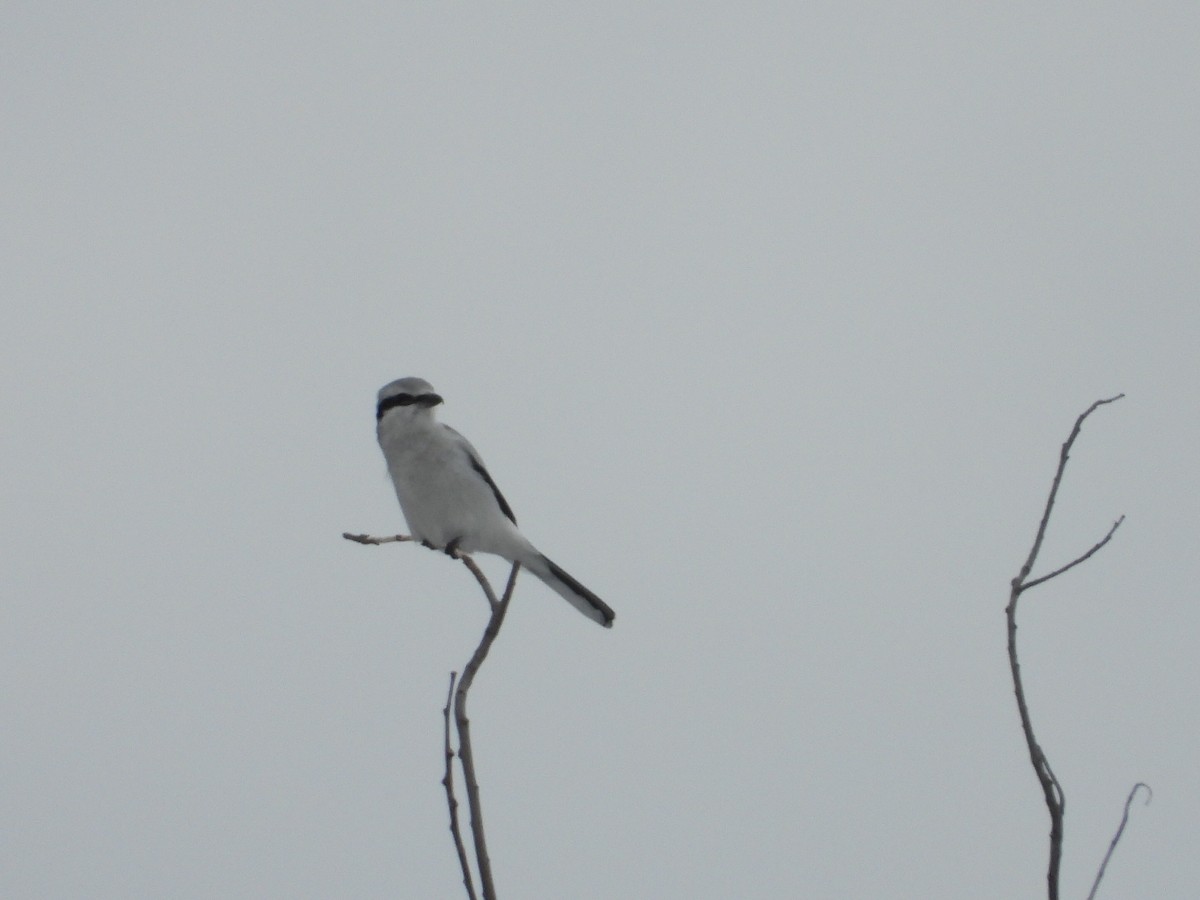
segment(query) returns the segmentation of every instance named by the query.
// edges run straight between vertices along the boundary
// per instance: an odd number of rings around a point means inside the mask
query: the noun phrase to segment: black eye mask
[[[427,408],[431,408],[443,402],[442,398],[434,393],[428,393],[415,396],[407,393],[400,393],[384,399],[380,401],[377,407],[377,421],[379,421],[388,410],[398,406],[409,406],[415,404]]]

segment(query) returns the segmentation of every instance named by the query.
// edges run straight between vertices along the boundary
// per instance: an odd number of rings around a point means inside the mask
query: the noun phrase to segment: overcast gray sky
[[[0,659],[0,895],[21,898],[454,898],[461,890],[441,789],[441,711],[447,676],[474,648],[487,611],[465,570],[415,546],[351,546],[341,531],[397,532],[404,526],[373,435],[374,391],[403,374],[427,377],[447,399],[441,415],[475,442],[532,540],[618,610],[613,631],[599,629],[529,578],[473,693],[473,724],[498,888],[506,898],[1010,898],[1043,896],[1048,821],[1019,730],[1004,650],[1007,588],[1030,544],[1063,438],[1093,399],[1127,392],[1089,420],[1072,460],[1043,556],[1043,572],[1089,547],[1124,512],[1117,538],[1087,565],[1025,597],[1020,634],[1032,715],[1068,797],[1064,895],[1084,896],[1135,780],[1153,785],[1154,803],[1136,809],[1100,896],[1190,900],[1200,895],[1200,704],[1197,699],[1200,376],[1200,13],[1194,3],[821,4],[7,3],[0,32],[4,284]]]

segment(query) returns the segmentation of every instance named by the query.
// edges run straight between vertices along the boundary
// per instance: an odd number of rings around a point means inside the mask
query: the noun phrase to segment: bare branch
[[[1063,823],[1065,808],[1065,794],[1035,736],[1028,708],[1021,676],[1016,644],[1016,612],[1020,589],[1015,579],[1006,611],[1008,636],[1008,654],[1020,719],[1032,765],[1042,790],[1051,821],[1050,838],[1050,856],[1047,876],[1049,900],[1058,900],[1059,876],[1063,836]]]
[[[491,609],[495,611],[499,603],[490,584],[477,564],[471,557],[456,550],[451,550],[448,555],[462,562],[472,573],[480,584]],[[412,536],[400,535],[377,537],[364,534],[358,534],[342,533],[343,538],[363,545],[379,545],[396,542],[418,542]]]
[[[1126,800],[1122,817],[1119,825],[1111,841],[1108,849],[1100,866],[1087,900],[1094,900],[1097,890],[1104,875],[1107,865],[1113,854],[1126,826],[1129,817],[1131,804],[1139,788],[1145,788],[1147,795],[1145,805],[1149,805],[1153,795],[1151,788],[1146,783],[1138,782],[1132,788]]]
[[[471,819],[471,830],[482,892],[485,900],[496,900],[495,888],[487,849],[479,790],[470,735],[470,724],[466,709],[467,694],[501,627],[514,591],[520,565],[513,564],[502,598],[497,598],[489,580],[471,557],[452,548],[448,554],[463,563],[477,579],[489,604],[491,615],[479,644],[465,667],[455,690],[455,674],[451,674],[450,693],[444,708],[446,769],[442,783],[446,789],[452,833],[464,876],[464,883],[470,900],[476,900],[470,867],[458,822],[457,803],[453,790],[452,761],[454,754],[450,743],[449,720],[452,697],[459,742],[458,754],[463,770]],[[414,537],[403,535],[375,537],[364,534],[343,533],[343,538],[360,544],[373,545],[396,542],[414,541]]]
[[[494,609],[478,646],[463,671],[455,696],[455,716],[459,740],[459,757],[463,768],[471,817],[471,827],[484,900],[495,900],[496,896],[490,861],[487,850],[480,797],[470,736],[470,725],[466,707],[467,694],[501,627],[514,591],[519,565],[514,563],[502,598]],[[480,573],[481,584],[487,582]]]
[[[1073,428],[1060,453],[1060,459],[1039,527],[1029,555],[1019,574],[1018,579],[1023,582],[1031,572],[1041,548],[1071,448],[1088,416],[1100,406],[1112,403],[1126,396],[1122,393],[1113,397],[1096,401],[1078,417]]]
[[[451,545],[448,555],[466,565],[483,590],[492,613],[478,645],[463,670],[455,691],[455,672],[450,672],[450,690],[441,713],[445,721],[444,747],[446,768],[442,780],[450,813],[450,827],[469,900],[476,900],[470,865],[458,821],[458,803],[454,791],[454,751],[450,744],[450,709],[452,696],[458,736],[458,756],[467,785],[467,804],[470,809],[470,833],[475,846],[475,863],[479,870],[480,887],[484,890],[484,900],[496,900],[496,885],[492,877],[492,861],[487,855],[487,837],[484,831],[484,813],[479,797],[479,781],[475,775],[475,756],[470,743],[470,721],[467,717],[467,694],[498,635],[514,591],[521,565],[514,562],[502,598],[498,599],[490,581],[474,560]],[[356,544],[380,545],[417,540],[406,534],[396,534],[374,539],[370,534],[352,534],[342,532],[343,538]]]
[[[342,533],[343,538],[354,542],[366,545],[380,545],[385,543],[414,541],[415,539],[410,536],[397,534],[393,536],[375,537],[364,534],[358,534]]]
[[[494,591],[488,580],[473,558],[465,554],[460,554],[455,551],[455,558],[459,559],[472,573],[476,578],[483,590],[493,613],[498,609],[500,601],[496,598]]]
[[[1126,516],[1121,515],[1114,523],[1104,538],[1098,542],[1084,554],[1069,563],[1050,573],[1028,582],[1023,583],[1020,589],[1024,591],[1043,583],[1065,572],[1088,559],[1109,542]]]
[[[470,866],[459,825],[458,810],[458,802],[455,796],[453,786],[453,761],[455,754],[451,744],[450,712],[457,673],[451,671],[446,703],[443,709],[445,770],[442,782],[446,792],[449,811],[450,828],[463,876],[464,884],[469,900],[477,900]]]
[[[1122,398],[1124,393],[1113,397],[1096,401],[1078,417],[1071,432],[1060,451],[1060,458],[1039,526],[1028,556],[1016,577],[1012,579],[1009,602],[1006,608],[1008,654],[1019,715],[1031,762],[1040,785],[1051,820],[1049,860],[1047,878],[1049,900],[1058,900],[1065,810],[1065,793],[1035,735],[1022,682],[1016,640],[1017,630],[1016,615],[1019,598],[1024,591],[1059,575],[1087,560],[1109,542],[1125,516],[1118,518],[1105,537],[1084,554],[1048,574],[1032,581],[1026,582],[1040,552],[1071,449],[1087,417],[1099,407]]]

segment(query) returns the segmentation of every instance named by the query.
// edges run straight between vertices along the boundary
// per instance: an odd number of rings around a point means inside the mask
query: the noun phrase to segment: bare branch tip
[[[380,545],[385,543],[398,542],[406,542],[414,540],[411,536],[398,534],[389,536],[377,537],[365,534],[354,534],[342,532],[342,538],[364,545]]]
[[[1130,791],[1125,802],[1122,817],[1099,867],[1089,894],[1087,900],[1094,900],[1109,863],[1118,844],[1122,837],[1129,818],[1131,805],[1139,789],[1145,788],[1147,795],[1145,805],[1149,804],[1153,795],[1150,786],[1143,782],[1137,782]]]

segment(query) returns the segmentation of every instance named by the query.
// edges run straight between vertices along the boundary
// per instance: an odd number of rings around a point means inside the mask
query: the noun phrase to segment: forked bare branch
[[[455,696],[454,710],[459,740],[459,756],[463,769],[471,818],[471,826],[481,887],[485,900],[495,900],[496,896],[490,860],[487,849],[479,789],[470,734],[470,723],[466,708],[467,694],[501,627],[512,597],[520,565],[514,563],[502,598],[494,608],[479,644],[464,669]]]
[[[1081,430],[1084,421],[1100,406],[1112,403],[1126,396],[1122,393],[1113,397],[1096,401],[1078,417],[1070,434],[1061,449],[1059,462],[1043,514],[1029,555],[1016,580],[1023,582],[1030,574],[1040,552],[1053,508],[1069,456],[1070,451]],[[1047,579],[1043,578],[1039,582]]]
[[[491,585],[478,565],[471,556],[452,549],[447,555],[462,562],[473,574],[481,586],[491,609],[495,611],[499,604]],[[407,535],[375,536],[360,534],[343,533],[342,538],[364,545],[379,545],[396,542],[417,542],[415,538]]]
[[[1051,820],[1049,861],[1047,879],[1049,900],[1058,900],[1065,808],[1065,793],[1036,737],[1031,720],[1021,676],[1016,640],[1016,612],[1019,599],[1024,591],[1057,577],[1090,558],[1110,541],[1125,517],[1116,520],[1105,537],[1072,561],[1034,580],[1027,580],[1036,562],[1042,546],[1070,452],[1085,420],[1098,408],[1122,398],[1124,393],[1113,397],[1096,401],[1078,417],[1071,432],[1061,448],[1058,466],[1030,552],[1016,577],[1012,579],[1009,602],[1006,608],[1008,653],[1018,710],[1031,762],[1040,785]]]
[[[450,817],[450,825],[469,900],[476,900],[471,870],[459,825],[457,800],[453,788],[452,761],[455,754],[450,741],[449,722],[452,705],[458,737],[458,756],[463,769],[471,818],[470,825],[481,889],[485,900],[497,900],[490,860],[487,850],[479,788],[470,733],[470,723],[467,714],[467,695],[500,630],[513,594],[520,566],[513,563],[502,598],[498,598],[485,574],[470,556],[452,550],[450,555],[464,564],[476,578],[488,602],[491,614],[480,641],[455,686],[455,674],[451,673],[450,692],[443,710],[446,765],[443,783],[446,790]],[[411,536],[401,535],[378,537],[362,534],[343,533],[343,538],[363,545],[380,545],[386,543],[414,541]]]

